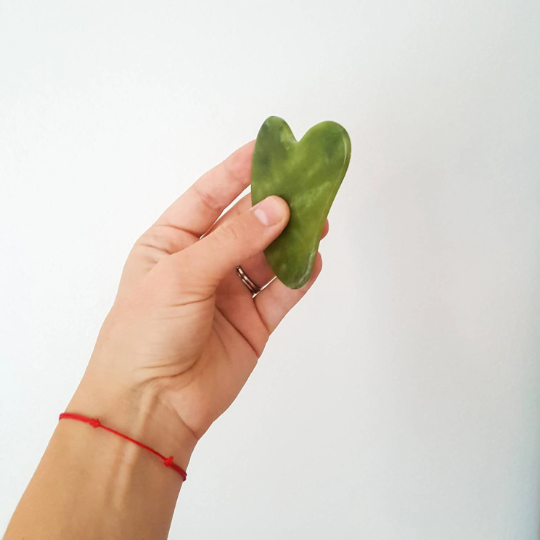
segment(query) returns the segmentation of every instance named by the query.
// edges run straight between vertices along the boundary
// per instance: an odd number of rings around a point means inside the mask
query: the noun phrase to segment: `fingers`
[[[270,267],[263,253],[261,252],[241,263],[242,268],[257,286],[262,288],[274,278],[275,274]],[[251,207],[251,194],[248,194],[243,197],[225,214],[215,223],[207,234],[211,232],[228,220],[250,209]],[[329,223],[326,219],[321,236],[321,240],[329,233]]]
[[[252,208],[237,216],[224,220],[223,224],[188,249],[172,257],[181,256],[181,260],[191,268],[196,269],[197,278],[201,285],[206,284],[214,290],[226,275],[246,260],[263,251],[283,230],[288,222],[289,210],[287,203],[279,197],[272,196],[265,199]]]
[[[206,234],[208,234],[224,223],[225,221],[242,213],[249,209],[252,205],[251,200],[251,193],[248,193],[241,198],[240,198],[238,202],[215,222]],[[321,239],[325,238],[329,231],[329,222],[327,218],[324,225],[321,235]]]
[[[241,263],[241,267],[256,285],[261,288],[267,284],[275,277],[275,273],[270,267],[263,252],[259,253],[249,259]],[[328,222],[326,220],[321,237],[324,238],[328,233],[329,227]]]
[[[324,239],[327,235],[329,232],[329,222],[327,218],[323,227],[323,230],[321,234],[321,239]]]
[[[251,167],[254,144],[254,140],[236,151],[224,161],[206,173],[196,182],[175,202],[166,210],[157,223],[171,226],[188,232],[197,237],[202,236],[213,224],[219,217],[226,207],[231,204],[242,191],[249,186],[251,178]]]
[[[290,289],[277,279],[270,284],[254,298],[254,301],[260,316],[267,328],[269,333],[272,333],[290,310],[295,306],[306,293],[315,281],[320,273],[322,268],[322,258],[318,252],[313,273],[308,283],[303,287],[299,289]]]
[[[224,222],[243,213],[248,210],[252,207],[251,198],[251,193],[247,193],[235,203],[235,205],[219,218],[205,234],[207,235],[214,231],[217,227],[221,226]]]

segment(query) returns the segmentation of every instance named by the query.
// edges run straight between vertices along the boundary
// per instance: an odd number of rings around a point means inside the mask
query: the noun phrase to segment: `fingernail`
[[[276,224],[283,218],[283,205],[276,197],[270,196],[257,204],[254,208],[254,214],[261,223],[265,226],[271,226]]]

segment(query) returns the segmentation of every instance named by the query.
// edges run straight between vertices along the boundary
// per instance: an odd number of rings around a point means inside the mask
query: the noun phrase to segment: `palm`
[[[171,253],[181,253],[200,240],[192,234],[167,225],[154,225],[135,245],[126,265],[120,287],[119,301],[133,297],[134,288],[145,286],[150,298],[165,297],[169,300],[160,308],[159,313],[147,327],[148,334],[153,335],[151,350],[143,350],[137,337],[132,344],[138,366],[146,370],[151,366],[153,376],[159,378],[166,388],[167,401],[178,411],[184,421],[199,437],[232,402],[253,370],[269,336],[269,332],[251,295],[234,272],[227,276],[212,295],[206,298],[195,298],[187,291],[179,291],[175,294],[159,292],[167,288],[171,278],[167,274],[171,268],[168,264]],[[141,342],[148,343],[148,336],[142,336]],[[211,401],[201,396],[212,396]]]
[[[204,314],[198,328],[192,330],[206,334],[205,330],[212,322],[212,334],[223,342],[224,353],[231,357],[241,356],[258,358],[262,352],[270,334],[257,308],[252,296],[239,279],[235,272],[231,272],[219,286],[214,295],[197,308]],[[136,279],[144,279],[149,272],[173,253],[181,252],[200,240],[191,233],[166,225],[155,225],[136,243],[126,266],[120,288],[121,292],[127,295],[131,292],[123,289],[135,285]],[[221,218],[210,230],[208,234],[227,219],[248,206],[249,197],[244,197],[232,211]],[[251,259],[245,263],[246,268],[266,266],[261,255]],[[262,269],[257,268],[259,278],[265,280],[265,284],[274,277],[268,267]],[[174,304],[178,305],[183,303],[182,298],[174,298]],[[161,280],[159,276],[155,280]]]
[[[174,391],[170,393],[169,398],[183,420],[198,436],[202,435],[215,419],[227,409],[236,397],[252,372],[265,345],[269,335],[250,295],[236,276],[230,276],[230,286],[223,284],[215,295],[210,335],[202,346],[200,356],[190,359],[192,364],[188,371],[195,370],[198,374],[191,384],[184,387],[182,392]],[[230,291],[238,285],[243,289]],[[200,403],[205,403],[207,407],[201,407]]]

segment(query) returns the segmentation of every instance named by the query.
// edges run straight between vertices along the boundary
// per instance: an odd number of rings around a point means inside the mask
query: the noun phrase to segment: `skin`
[[[311,280],[302,289],[289,289],[273,276],[262,252],[284,229],[290,216],[286,202],[273,196],[252,207],[249,194],[222,216],[223,212],[250,183],[254,142],[250,142],[200,178],[136,242],[125,265],[115,302],[102,326],[89,365],[66,411],[93,417],[168,456],[186,470],[198,440],[235,399],[255,367],[267,340],[283,318],[305,294],[321,272],[321,258],[318,254]],[[43,539],[163,539],[167,536],[183,478],[150,453],[103,430],[72,420],[59,421],[46,451],[9,524],[4,540]],[[240,264],[255,283],[268,286],[254,298],[236,275],[236,266]],[[326,223],[323,236],[329,231]]]

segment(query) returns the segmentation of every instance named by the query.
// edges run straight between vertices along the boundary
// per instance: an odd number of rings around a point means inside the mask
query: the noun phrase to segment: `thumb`
[[[289,207],[284,200],[276,196],[270,196],[248,210],[236,217],[225,221],[222,225],[183,252],[185,261],[191,269],[196,270],[192,275],[197,275],[199,279],[212,287],[217,287],[228,273],[249,258],[263,251],[285,228],[289,219]]]

